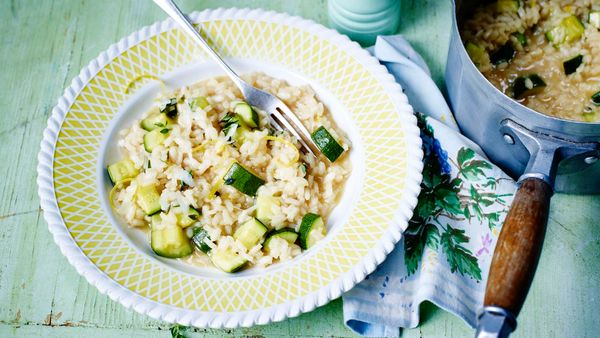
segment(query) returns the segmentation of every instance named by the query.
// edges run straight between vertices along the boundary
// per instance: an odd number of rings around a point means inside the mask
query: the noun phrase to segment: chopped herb
[[[177,107],[177,100],[176,98],[172,98],[170,99],[164,103],[164,107],[160,109],[160,112],[166,114],[168,117],[172,118],[176,117],[178,112]]]
[[[164,127],[167,125],[164,123],[158,122],[153,124],[156,126],[159,127]]]
[[[151,169],[151,162],[152,161],[148,160],[147,168],[150,169]]]
[[[160,132],[162,134],[167,134],[169,131],[169,129],[165,128],[163,129],[161,129]]]
[[[182,333],[188,329],[188,327],[177,324],[170,328],[170,332],[172,336],[172,338],[186,338],[184,334]]]

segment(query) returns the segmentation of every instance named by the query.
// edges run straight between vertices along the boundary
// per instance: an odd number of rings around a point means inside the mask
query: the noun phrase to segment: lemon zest
[[[291,160],[287,163],[282,162],[277,158],[276,157],[276,161],[286,166],[291,166],[298,161],[300,156],[298,148],[291,142],[283,138],[274,136],[267,135],[265,138],[267,140],[280,142],[286,145],[291,148],[295,151],[294,155]]]
[[[163,90],[167,87],[166,86],[163,80],[158,77],[154,75],[147,74],[143,74],[137,76],[131,80],[129,82],[126,86],[124,90],[125,94],[129,94],[130,93],[130,89],[134,86],[135,83],[143,79],[150,79],[154,80],[159,81],[160,85]]]
[[[111,190],[109,194],[109,200],[111,208],[116,209],[114,202],[114,195],[117,190],[124,184],[132,181],[134,179],[132,178],[126,178],[122,180],[118,182],[117,182]],[[134,197],[135,199],[135,194]]]
[[[192,153],[204,151],[208,146],[216,144],[220,140],[214,139],[212,140],[210,140],[206,141],[200,145],[193,148],[192,149]],[[225,148],[226,144],[221,144],[221,147],[216,151],[219,152],[223,151],[224,147],[227,151],[227,154],[230,155],[229,151]]]

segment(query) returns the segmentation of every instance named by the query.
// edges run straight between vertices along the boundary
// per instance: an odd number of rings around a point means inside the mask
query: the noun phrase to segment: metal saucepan
[[[457,1],[453,13],[453,21],[446,74],[446,80],[450,102],[462,132],[481,146],[490,159],[517,180],[519,186],[499,237],[490,268],[483,309],[480,314],[477,332],[477,337],[507,337],[516,327],[516,317],[521,309],[532,281],[541,251],[548,215],[550,199],[554,191],[574,193],[600,193],[600,123],[584,123],[555,118],[537,112],[511,99],[486,80],[470,59],[461,40],[459,29],[463,18],[469,18],[474,8],[483,2],[474,0]]]

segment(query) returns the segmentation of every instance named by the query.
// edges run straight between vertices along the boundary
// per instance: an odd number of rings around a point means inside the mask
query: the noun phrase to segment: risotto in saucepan
[[[309,131],[324,156],[318,159],[302,152],[297,141],[286,132],[277,132],[271,128],[267,115],[244,102],[240,92],[229,79],[222,77],[211,78],[173,92],[161,94],[153,108],[140,120],[119,134],[120,160],[108,166],[109,176],[115,185],[110,195],[110,201],[116,213],[131,226],[148,230],[150,245],[155,254],[163,257],[178,258],[196,266],[212,265],[226,272],[234,272],[249,266],[265,266],[290,259],[314,245],[325,236],[328,217],[340,198],[352,167],[348,158],[349,141],[337,127],[328,112],[309,86],[294,86],[261,73],[252,73],[243,77],[249,84],[279,96],[300,119]]]
[[[489,2],[476,9],[472,17],[462,25],[461,32],[468,53],[483,75],[496,87],[519,102],[537,111],[560,118],[590,122],[600,122],[600,0],[498,0]]]

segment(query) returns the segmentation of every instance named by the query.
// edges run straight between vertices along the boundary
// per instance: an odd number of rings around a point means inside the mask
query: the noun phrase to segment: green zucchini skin
[[[154,185],[148,185],[146,186],[139,186],[135,193],[138,204],[144,212],[148,215],[152,215],[162,210],[159,202],[160,194]]]
[[[333,137],[325,127],[321,126],[313,132],[311,136],[313,140],[319,149],[323,154],[326,157],[332,162],[338,159],[344,151],[344,149]]]
[[[241,121],[246,125],[251,128],[257,128],[259,124],[259,118],[258,114],[248,103],[244,102],[240,102],[235,105],[234,109],[234,113],[238,115]]]
[[[216,248],[218,249],[210,251],[209,257],[215,266],[225,272],[230,273],[236,272],[241,270],[247,265],[248,261],[230,250],[225,250]]]
[[[250,171],[237,162],[234,162],[223,178],[224,180],[224,184],[233,186],[235,188],[239,191],[245,194],[253,197],[256,196],[257,191],[265,182],[263,179],[254,174]]]
[[[270,245],[272,238],[278,237],[283,239],[287,241],[288,243],[293,244],[297,241],[299,235],[294,229],[290,228],[284,228],[270,232],[267,236],[263,245],[263,246],[268,253],[270,250]]]
[[[107,169],[110,178],[113,184],[115,184],[125,179],[132,178],[136,177],[139,173],[139,170],[136,168],[134,163],[129,159],[125,159],[108,166]]]
[[[546,83],[539,75],[535,74],[530,74],[530,75],[518,77],[514,82],[512,88],[513,98],[517,99],[521,99],[527,96],[532,95],[538,93],[546,87]]]
[[[325,234],[325,228],[323,220],[321,216],[317,214],[311,213],[307,213],[303,218],[300,226],[299,233],[299,239],[300,245],[304,250],[308,249],[316,244],[312,239],[314,235],[313,232],[320,232],[323,237]]]
[[[582,64],[583,60],[583,55],[580,54],[570,59],[563,62],[563,67],[565,75],[569,75],[576,72],[577,68]]]
[[[151,239],[151,248],[158,256],[169,258],[180,258],[188,256],[193,253],[193,249],[188,238],[181,227],[177,226],[164,227],[160,227],[161,218],[160,214],[152,216]]]
[[[256,218],[252,218],[237,228],[233,235],[234,239],[238,240],[249,250],[256,245],[260,243],[261,239],[268,230],[268,228]]]

